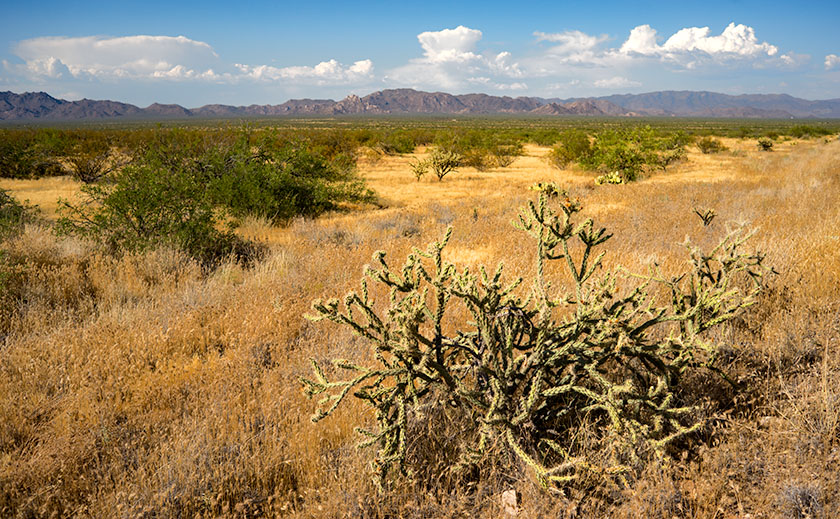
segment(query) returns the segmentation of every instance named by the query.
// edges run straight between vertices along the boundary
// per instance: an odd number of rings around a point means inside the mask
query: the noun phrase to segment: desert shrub
[[[621,136],[621,132],[608,131],[598,135],[593,146],[593,151],[590,156],[581,161],[581,164],[589,169],[601,171],[605,173],[614,173],[620,176],[625,182],[634,181],[640,177],[645,164],[649,162],[649,155],[648,151],[639,147],[632,141]]]
[[[649,456],[664,456],[679,442],[685,442],[705,424],[701,417],[702,396],[681,387],[687,377],[703,369],[722,374],[715,349],[704,332],[734,317],[751,304],[761,288],[762,256],[740,252],[746,237],[740,229],[727,234],[709,253],[686,243],[690,258],[688,271],[670,278],[653,269],[646,275],[632,275],[619,268],[597,276],[605,253],[596,250],[612,236],[590,220],[576,221],[581,206],[553,186],[540,185],[540,199],[522,210],[518,226],[534,238],[537,270],[529,296],[523,299],[518,288],[522,279],[503,281],[501,264],[494,272],[461,270],[441,258],[453,230],[424,250],[415,249],[401,268],[391,268],[383,251],[376,252],[358,291],[347,294],[342,305],[337,299],[313,302],[314,321],[328,320],[350,328],[371,345],[375,367],[337,359],[330,370],[313,360],[314,378],[301,380],[307,396],[321,398],[313,422],[328,416],[351,394],[375,410],[377,429],[357,429],[364,439],[362,445],[378,445],[379,452],[374,462],[381,483],[396,472],[410,477],[424,474],[425,467],[410,465],[410,460],[422,459],[423,439],[411,435],[416,432],[438,430],[446,423],[459,424],[451,458],[436,465],[464,474],[490,459],[507,460],[529,468],[545,487],[599,482],[602,488],[625,483]],[[556,292],[559,283],[548,280],[549,262],[565,269],[573,286]],[[373,304],[373,296],[380,289],[391,290],[387,310]],[[664,305],[653,298],[656,292],[668,294]],[[429,474],[429,484],[443,475]]]
[[[524,152],[524,147],[522,143],[517,141],[509,144],[499,143],[492,146],[491,152],[495,166],[502,168],[509,167],[517,157],[522,156]]]
[[[706,154],[712,154],[722,152],[727,149],[719,139],[716,139],[710,136],[704,136],[698,140],[696,144],[701,153]]]
[[[486,171],[494,167],[506,167],[513,163],[516,157],[521,156],[524,149],[520,140],[514,136],[481,130],[471,130],[469,131],[447,131],[439,132],[434,141],[436,147],[448,152],[455,153],[461,157],[460,166],[472,167],[479,171]]]
[[[563,168],[574,162],[585,162],[591,159],[593,151],[590,139],[586,132],[579,130],[572,129],[562,132],[558,137],[557,144],[554,146],[549,154],[549,160],[551,164],[559,168]]]
[[[767,137],[763,137],[758,139],[757,144],[759,151],[773,151],[774,141]]]
[[[211,266],[228,255],[236,255],[246,261],[257,251],[231,233],[218,230],[220,223],[218,212],[208,196],[204,178],[182,169],[170,169],[159,163],[148,162],[129,166],[115,174],[110,184],[87,184],[81,188],[86,200],[77,206],[63,201],[63,213],[57,225],[58,233],[82,236],[104,244],[112,253],[141,251],[163,245],[172,246],[185,252]]]
[[[0,188],[0,241],[1,241],[19,232],[25,223],[34,217],[34,210],[26,205],[21,203],[4,189]]]
[[[659,167],[665,172],[670,165],[677,163],[685,158],[686,152],[684,148],[679,148],[675,149],[665,149],[653,155],[648,165]]]
[[[799,124],[791,127],[787,133],[791,136],[797,138],[807,138],[831,135],[831,130],[827,128],[811,125]]]
[[[356,175],[354,170],[327,160],[303,146],[288,145],[282,148],[253,154],[247,149],[235,160],[227,160],[229,166],[217,174],[210,182],[211,194],[216,203],[227,208],[236,217],[254,215],[269,218],[276,222],[286,222],[296,216],[316,216],[339,207],[344,202],[368,202],[373,200],[373,194]]]
[[[382,137],[377,144],[377,148],[387,155],[398,155],[412,153],[416,147],[415,140],[413,136],[403,132],[390,132]]]
[[[596,135],[589,152],[581,154],[577,161],[585,168],[602,172],[602,174],[616,174],[625,182],[637,180],[643,173],[654,168],[666,170],[668,166],[685,157],[685,142],[690,138],[685,134],[680,132],[664,137],[658,136],[650,126],[627,129],[603,130]],[[582,150],[586,150],[581,139],[580,144]]]
[[[33,131],[19,130],[0,131],[0,178],[37,178],[62,174],[62,169],[56,159],[54,152],[43,139],[44,135]]]
[[[108,174],[124,166],[130,161],[126,151],[116,149],[116,143],[106,135],[97,135],[83,139],[74,146],[66,160],[69,169],[72,176],[83,183],[90,183],[98,181]],[[119,157],[121,151],[124,156]]]
[[[535,129],[524,131],[523,134],[524,138],[533,143],[540,146],[552,146],[556,144],[560,138],[561,132],[555,129]]]
[[[0,333],[6,332],[9,324],[9,318],[13,313],[17,303],[19,288],[25,275],[24,267],[17,262],[9,259],[5,244],[7,240],[19,234],[23,229],[25,223],[34,220],[36,210],[26,205],[21,203],[6,191],[0,188]]]

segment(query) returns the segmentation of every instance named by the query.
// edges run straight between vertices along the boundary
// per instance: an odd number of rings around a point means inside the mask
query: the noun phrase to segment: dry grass
[[[499,517],[499,493],[512,484],[523,494],[523,517],[765,518],[836,517],[840,514],[840,306],[840,142],[783,143],[772,153],[757,153],[754,142],[730,140],[724,154],[704,155],[692,149],[686,162],[662,174],[626,186],[594,186],[589,172],[551,169],[540,157],[547,150],[533,147],[510,168],[479,173],[465,168],[443,179],[413,180],[404,157],[386,157],[362,170],[388,207],[338,214],[277,229],[257,220],[245,221],[240,233],[269,242],[272,253],[250,271],[229,263],[208,276],[180,254],[164,250],[116,259],[100,255],[87,243],[55,239],[46,228],[32,227],[5,247],[22,266],[15,287],[22,302],[4,325],[0,341],[0,517]],[[485,473],[474,488],[453,488],[446,485],[419,493],[407,485],[381,498],[371,484],[366,463],[371,452],[356,452],[353,428],[365,411],[352,401],[317,427],[308,421],[314,405],[303,397],[296,377],[309,373],[309,357],[366,360],[362,341],[328,325],[315,325],[302,318],[313,298],[344,294],[356,282],[375,249],[386,249],[393,259],[440,236],[448,224],[456,228],[447,259],[468,264],[505,262],[508,271],[528,275],[534,265],[522,251],[531,242],[509,225],[519,206],[533,195],[526,187],[543,180],[560,182],[583,200],[585,212],[616,234],[609,244],[608,261],[637,271],[656,260],[667,270],[677,270],[685,257],[679,243],[688,234],[710,242],[730,219],[759,228],[752,244],[765,251],[779,274],[751,316],[717,333],[735,376],[746,387],[717,422],[719,427],[691,455],[645,469],[632,489],[608,502],[573,493],[559,499],[542,494],[526,474]],[[57,196],[68,196],[77,188],[67,178],[36,181],[3,181],[0,186],[43,206],[48,215]],[[710,232],[700,228],[692,207],[714,207],[719,215]],[[430,450],[429,462],[441,463]]]
[[[59,199],[74,201],[80,192],[81,184],[68,176],[61,176],[57,177],[51,177],[34,180],[28,179],[0,179],[0,188],[8,190],[13,193],[19,200],[28,202],[39,207],[43,217],[52,220],[57,219],[59,206]]]

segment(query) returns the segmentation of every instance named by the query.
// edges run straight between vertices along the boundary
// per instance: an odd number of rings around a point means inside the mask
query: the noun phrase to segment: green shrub
[[[296,216],[315,217],[327,211],[337,209],[343,202],[369,202],[373,200],[373,194],[355,174],[354,170],[338,166],[302,146],[288,146],[266,152],[264,156],[247,153],[229,157],[226,168],[209,180],[211,195],[216,203],[228,209],[234,216],[257,215],[269,218],[278,222],[285,222]]]
[[[616,173],[626,182],[634,181],[638,179],[643,171],[644,166],[650,161],[651,154],[649,150],[636,144],[635,142],[622,132],[614,131],[606,131],[598,135],[593,146],[593,151],[591,155],[581,162],[583,166],[593,170],[597,170],[607,173]]]
[[[494,166],[502,168],[509,167],[517,157],[522,156],[524,152],[524,147],[522,143],[517,141],[509,144],[500,143],[494,144],[491,148],[491,153],[493,158]]]
[[[218,230],[221,222],[217,211],[208,196],[204,178],[183,170],[164,167],[160,163],[148,162],[129,166],[115,174],[110,184],[88,184],[81,187],[86,199],[81,205],[72,205],[65,201],[57,229],[60,234],[71,234],[92,239],[106,245],[111,252],[139,251],[163,245],[175,247],[211,266],[228,255],[235,255],[248,261],[257,251],[231,233]]]
[[[698,140],[696,144],[701,153],[706,154],[712,154],[722,152],[727,149],[719,139],[716,139],[710,136],[705,136]]]
[[[62,170],[52,151],[42,139],[44,135],[38,132],[23,130],[9,130],[0,132],[0,178],[37,178],[62,174]]]
[[[549,153],[549,160],[551,164],[559,168],[564,168],[570,164],[576,162],[586,163],[591,160],[593,153],[593,149],[589,137],[586,132],[579,130],[571,129],[561,133],[558,138],[557,143]]]
[[[117,150],[114,142],[105,135],[98,135],[83,139],[73,147],[66,161],[72,176],[83,183],[92,183],[98,181],[108,174],[126,165],[131,160],[118,157],[121,150]],[[123,154],[127,155],[123,149]]]
[[[741,253],[746,237],[739,230],[729,234],[709,253],[687,244],[690,257],[688,271],[670,278],[654,270],[638,277],[619,269],[597,276],[605,253],[596,250],[612,236],[589,220],[575,221],[580,205],[549,186],[538,186],[541,191],[555,193],[550,204],[545,192],[521,212],[518,226],[534,238],[537,269],[528,298],[517,291],[522,279],[503,281],[501,264],[495,271],[460,269],[441,258],[451,235],[451,227],[442,241],[411,253],[402,268],[391,268],[382,251],[375,253],[358,292],[349,293],[342,304],[336,299],[313,302],[314,321],[328,320],[350,328],[370,345],[376,365],[368,366],[337,358],[329,369],[313,360],[314,377],[301,379],[306,395],[321,398],[313,422],[328,416],[351,394],[375,410],[376,429],[357,428],[366,444],[380,447],[374,463],[381,482],[396,472],[434,484],[442,474],[429,473],[423,462],[424,434],[434,431],[457,445],[455,457],[435,464],[465,474],[489,460],[520,460],[544,486],[592,483],[593,479],[606,486],[624,482],[651,455],[666,456],[670,447],[689,440],[702,426],[703,395],[683,385],[686,379],[705,369],[722,374],[715,347],[705,332],[736,316],[752,304],[761,287],[762,256]],[[558,282],[547,279],[548,264],[557,260],[573,282],[569,289],[557,291]],[[379,288],[391,291],[387,310],[373,303]],[[667,293],[665,304],[656,303],[653,293]],[[456,432],[444,428],[458,423]]]
[[[789,135],[796,138],[807,138],[831,135],[832,131],[827,128],[817,126],[800,124],[802,125],[793,125],[788,132]]]
[[[82,188],[88,200],[80,206],[65,204],[65,214],[59,225],[63,232],[90,237],[106,244],[112,251],[137,250],[164,244],[179,248],[209,264],[230,253],[247,260],[256,250],[236,237],[232,232],[219,230],[229,217],[260,216],[282,223],[296,216],[315,216],[349,202],[368,202],[373,200],[373,194],[356,175],[353,166],[338,145],[313,147],[321,150],[330,149],[335,152],[329,160],[305,141],[292,142],[270,133],[257,136],[247,128],[239,131],[215,134],[178,130],[154,133],[137,154],[132,164],[116,172],[108,183],[90,184]]]
[[[398,155],[412,153],[416,147],[415,139],[410,135],[403,132],[391,132],[382,137],[377,144],[377,148],[387,155]]]

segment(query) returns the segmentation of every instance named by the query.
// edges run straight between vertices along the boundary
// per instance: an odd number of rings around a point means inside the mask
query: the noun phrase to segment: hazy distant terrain
[[[423,92],[410,89],[394,89],[375,92],[364,97],[351,95],[341,100],[293,99],[277,105],[236,106],[213,104],[195,108],[187,108],[173,104],[153,104],[145,108],[109,100],[92,100],[68,101],[55,98],[44,92],[29,92],[21,94],[0,91],[0,120],[19,121],[42,119],[51,120],[101,119],[114,117],[160,119],[204,117],[225,117],[322,115],[326,116],[396,114],[530,114],[538,116],[658,116],[744,118],[840,118],[840,99],[822,100],[806,100],[783,94],[759,94],[734,96],[711,92],[669,91],[572,99],[547,99],[536,97],[503,97],[480,94],[453,95],[441,92]]]

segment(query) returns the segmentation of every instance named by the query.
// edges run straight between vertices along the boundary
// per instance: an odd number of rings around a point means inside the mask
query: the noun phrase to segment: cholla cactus
[[[773,140],[768,137],[760,137],[757,142],[757,148],[761,151],[772,151],[774,144]]]
[[[687,243],[692,267],[685,274],[669,279],[654,270],[640,277],[618,269],[598,276],[604,255],[594,251],[612,236],[589,220],[574,222],[580,203],[553,189],[523,209],[516,226],[534,237],[537,272],[527,297],[521,297],[521,278],[504,283],[501,264],[494,272],[461,270],[441,258],[452,233],[451,227],[441,241],[410,254],[401,269],[392,269],[382,251],[376,253],[358,292],[350,292],[341,304],[337,299],[313,302],[314,320],[329,320],[351,328],[371,345],[376,366],[363,366],[339,359],[333,367],[350,375],[333,381],[315,360],[313,379],[302,379],[306,395],[322,397],[313,422],[329,416],[349,394],[364,401],[376,411],[377,428],[373,430],[359,429],[367,444],[380,447],[376,462],[380,482],[393,470],[410,471],[406,464],[411,420],[434,420],[423,408],[440,403],[466,415],[475,428],[462,437],[460,460],[451,460],[451,468],[465,467],[503,450],[521,460],[545,487],[572,484],[580,478],[596,476],[611,484],[621,484],[646,452],[663,454],[668,445],[702,427],[696,408],[679,400],[676,389],[687,372],[704,367],[716,370],[715,347],[703,340],[703,331],[730,319],[755,301],[764,271],[761,255],[741,255],[739,248],[748,237],[735,230],[707,255]],[[577,435],[585,421],[595,430],[607,456],[589,458]],[[546,264],[557,261],[565,266],[574,284],[558,294],[546,276]],[[375,311],[367,280],[390,288],[390,308],[382,314]],[[670,296],[670,303],[658,306],[650,294],[652,286],[662,286]],[[448,317],[459,304],[471,313],[471,322],[450,322]],[[633,291],[619,293],[617,280],[638,281]]]
[[[410,161],[409,166],[413,174],[418,182],[419,182],[424,175],[428,172],[429,168],[429,164],[428,160],[417,160],[415,161]]]
[[[457,153],[440,148],[434,148],[427,159],[429,166],[440,182],[448,173],[455,171],[458,167],[462,165],[463,157]]]

